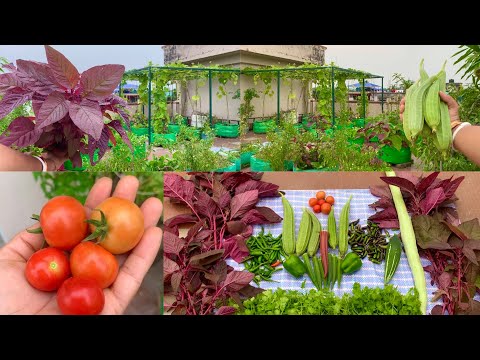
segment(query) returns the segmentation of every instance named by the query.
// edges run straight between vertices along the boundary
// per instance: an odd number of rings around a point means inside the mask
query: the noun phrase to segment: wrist
[[[457,150],[454,145],[455,140],[458,135],[459,132],[466,127],[472,126],[471,125],[471,123],[467,122],[463,122],[458,125],[457,125],[453,128],[452,129],[452,148],[454,151],[458,151]]]

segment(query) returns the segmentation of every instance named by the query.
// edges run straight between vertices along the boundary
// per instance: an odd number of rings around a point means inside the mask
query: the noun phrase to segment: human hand
[[[459,107],[458,103],[454,100],[454,98],[447,94],[441,91],[440,90],[439,95],[441,100],[447,104],[449,112],[451,122],[458,121],[460,121],[459,111]],[[400,117],[403,122],[403,114],[405,110],[405,98],[404,96],[400,102],[399,109],[399,111]]]
[[[56,292],[45,292],[37,290],[30,285],[24,275],[26,264],[31,255],[42,247],[44,237],[40,234],[32,234],[24,230],[18,234],[0,250],[0,314],[61,314],[57,304]],[[145,232],[140,242],[130,253],[116,256],[120,266],[118,275],[111,287],[104,289],[105,305],[101,314],[122,314],[137,292],[147,272],[151,266],[160,248],[162,233],[161,229],[156,227],[162,212],[162,202],[156,198],[149,198],[142,204],[141,209],[144,216]],[[88,216],[97,205],[110,196],[112,189],[112,181],[108,178],[101,178],[92,187],[85,203],[85,208]],[[139,184],[138,179],[132,176],[125,176],[118,183],[112,196],[114,196],[134,201]],[[38,223],[31,228],[39,228]]]
[[[42,156],[45,160],[47,164],[47,171],[57,171],[68,158],[68,155],[66,151],[60,150],[54,150],[43,153]]]

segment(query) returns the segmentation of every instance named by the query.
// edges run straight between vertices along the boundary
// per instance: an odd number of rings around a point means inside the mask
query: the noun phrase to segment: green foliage
[[[108,177],[112,179],[115,185],[119,181],[122,176],[129,175],[134,175],[139,179],[140,185],[135,202],[140,206],[147,198],[152,197],[163,199],[163,174],[159,172],[126,172],[124,173],[104,172],[33,172],[34,179],[39,183],[46,198],[50,199],[56,196],[65,195],[71,196],[84,203],[90,190],[96,181],[103,177]]]
[[[460,50],[453,55],[453,57],[458,57],[454,64],[463,63],[456,73],[463,71],[462,79],[471,80],[475,87],[480,88],[478,83],[480,76],[480,45],[459,45]]]
[[[146,115],[140,112],[136,112],[132,117],[132,122],[131,126],[140,128],[144,127],[142,128],[148,127],[148,119]]]
[[[305,293],[297,290],[287,290],[279,288],[274,291],[267,290],[254,297],[243,302],[245,309],[238,313],[244,315],[421,315],[418,293],[415,288],[410,289],[406,295],[402,295],[391,283],[383,288],[371,288],[367,287],[361,288],[359,283],[354,283],[352,293],[345,293],[341,298],[336,296],[334,292],[327,290],[311,290]],[[233,305],[238,309],[238,305]]]
[[[361,94],[357,99],[357,116],[358,118],[362,118],[366,117],[368,113],[369,103],[369,99],[367,94],[364,90],[362,84],[362,82],[363,78],[359,78],[357,79],[361,85]],[[365,98],[365,111],[363,105],[363,104]]]
[[[182,125],[178,134],[176,143],[168,145],[168,147],[172,152],[172,162],[169,162],[169,165],[176,166],[176,170],[183,171],[211,171],[228,166],[230,163],[226,157],[218,153],[211,150],[215,137],[214,133],[207,125],[204,129],[205,139],[195,139],[195,128],[188,127]]]
[[[448,94],[452,96],[459,104],[459,113],[461,121],[467,121],[473,124],[480,125],[480,88],[473,85],[468,85],[470,86],[464,87],[456,88],[452,86],[447,88]]]
[[[134,155],[128,146],[119,138],[118,134],[114,134],[118,144],[112,148],[97,164],[93,166],[89,163],[86,166],[86,171],[90,171],[94,172],[101,171],[107,172],[108,171],[146,171],[147,169],[146,163],[148,155],[150,152],[150,147],[146,145],[147,136],[137,136],[132,133],[129,133],[130,140],[134,149]]]
[[[378,149],[371,147],[361,147],[355,144],[350,144],[349,140],[354,139],[358,130],[354,128],[344,128],[340,129],[336,129],[332,135],[321,133],[318,141],[321,148],[320,152],[323,158],[320,162],[320,167],[332,168],[336,168],[340,171],[381,171],[389,169],[388,165],[378,158]]]
[[[392,77],[392,80],[395,85],[398,89],[402,90],[405,92],[412,84],[413,86],[414,81],[409,79],[406,79],[402,74],[398,73],[394,73]]]
[[[240,118],[240,127],[239,131],[241,136],[245,135],[247,131],[248,127],[248,119],[252,117],[254,113],[255,109],[251,102],[254,98],[258,98],[260,97],[257,92],[255,88],[249,88],[244,91],[243,100],[239,107],[238,114]]]

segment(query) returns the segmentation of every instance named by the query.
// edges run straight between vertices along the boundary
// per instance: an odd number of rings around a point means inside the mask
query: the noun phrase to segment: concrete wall
[[[291,110],[297,108],[297,113],[302,113],[306,112],[306,104],[305,99],[306,91],[304,92],[302,97],[300,98],[302,91],[302,86],[301,82],[294,80],[293,85],[293,92],[297,97],[295,98],[293,103],[288,97],[290,90],[290,85],[287,85],[281,81],[280,94],[280,110],[282,111]],[[261,98],[252,99],[252,104],[255,109],[253,117],[262,117],[263,101],[263,94],[260,92],[264,90],[264,84],[260,80],[255,86],[252,76],[242,75],[240,84],[242,92],[242,97],[243,99],[243,94],[246,89],[254,87]],[[272,116],[277,114],[277,80],[272,80],[272,86],[274,93],[272,97],[266,96],[265,101],[265,105],[264,116]]]

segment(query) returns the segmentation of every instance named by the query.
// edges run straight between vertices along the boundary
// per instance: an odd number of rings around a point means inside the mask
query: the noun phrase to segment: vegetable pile
[[[99,314],[103,309],[105,301],[103,289],[110,287],[116,279],[119,269],[117,258],[112,254],[122,254],[134,248],[142,238],[144,230],[144,219],[140,208],[130,200],[114,197],[106,198],[88,217],[84,207],[78,200],[69,196],[57,196],[48,201],[42,208],[40,215],[34,215],[33,218],[40,221],[40,227],[28,231],[34,233],[42,233],[48,246],[34,253],[27,262],[25,272],[26,279],[32,287],[42,291],[57,291],[57,303],[62,313],[70,315],[88,315]],[[128,224],[123,220],[129,218]]]
[[[359,225],[359,219],[349,224],[348,236],[349,236],[348,242],[351,248],[352,252],[356,253],[362,260],[367,256],[370,261],[376,264],[380,264],[384,259],[386,255],[387,243],[387,239],[386,235],[382,234],[379,226],[375,223],[368,221],[366,226]]]
[[[177,215],[164,222],[164,284],[166,297],[170,296],[174,298],[171,304],[165,304],[165,310],[173,310],[173,314],[205,315],[215,313],[220,315],[232,313],[236,310],[227,304],[231,298],[241,307],[241,297],[251,297],[263,290],[249,285],[254,277],[253,273],[246,271],[236,271],[224,261],[230,257],[239,263],[249,256],[249,250],[246,242],[252,234],[254,224],[270,224],[279,222],[283,219],[270,208],[255,206],[260,198],[279,196],[277,185],[261,181],[262,173],[191,173],[191,178],[187,180],[176,174],[164,174],[164,196],[187,206],[192,213]],[[186,236],[180,237],[179,226],[185,224],[193,224]]]
[[[22,60],[17,60],[16,65],[8,64],[2,67],[10,72],[0,75],[0,95],[4,95],[0,102],[0,120],[25,102],[31,101],[35,117],[17,117],[0,137],[0,143],[7,146],[25,147],[31,145],[49,150],[64,151],[75,167],[80,167],[82,163],[81,154],[89,154],[91,163],[95,165],[94,154],[98,148],[98,161],[102,158],[108,148],[109,140],[116,143],[112,130],[116,131],[128,146],[133,150],[121,120],[129,127],[130,119],[125,109],[126,101],[112,94],[121,81],[125,69],[123,65],[103,65],[93,67],[80,74],[73,64],[61,53],[49,46],[45,46],[47,63]],[[114,114],[118,114],[118,119],[113,118]]]
[[[285,254],[282,248],[282,235],[275,237],[270,233],[266,234],[264,232],[263,227],[262,230],[258,235],[250,237],[246,242],[249,252],[249,256],[243,260],[244,268],[255,275],[253,280],[258,286],[261,281],[271,281],[271,277],[274,272],[282,270],[282,268],[278,266],[282,263],[281,259]]]
[[[359,283],[354,283],[352,294],[346,293],[341,297],[336,297],[334,293],[327,290],[317,291],[313,289],[304,294],[296,290],[285,290],[280,288],[275,291],[268,290],[244,302],[244,310],[239,314],[250,315],[416,315],[420,314],[420,303],[417,292],[413,287],[406,295],[402,295],[393,285],[388,285],[383,288],[371,288],[367,287],[361,288]]]

